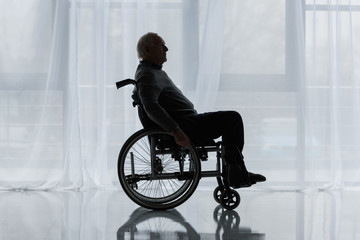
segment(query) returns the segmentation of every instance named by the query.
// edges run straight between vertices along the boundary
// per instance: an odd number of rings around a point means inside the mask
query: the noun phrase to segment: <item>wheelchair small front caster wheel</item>
[[[221,194],[222,194],[224,190],[219,186],[217,186],[214,191],[213,194],[213,196],[214,198],[217,203],[221,204]]]
[[[224,208],[228,210],[232,210],[236,208],[240,203],[241,199],[240,200],[240,196],[237,191],[230,189],[229,191],[225,191],[221,194],[220,199],[220,203]]]

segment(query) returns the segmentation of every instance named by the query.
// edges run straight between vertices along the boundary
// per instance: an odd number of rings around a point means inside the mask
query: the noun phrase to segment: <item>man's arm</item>
[[[176,121],[168,114],[164,108],[160,105],[158,100],[162,90],[161,86],[159,86],[155,79],[151,76],[147,76],[146,78],[144,77],[138,80],[138,93],[143,106],[149,118],[166,131],[172,133],[174,137],[177,144],[184,147],[188,147],[191,143],[189,138],[179,127]]]
[[[177,123],[166,111],[159,103],[158,99],[159,99],[162,89],[157,83],[153,77],[149,76],[148,77],[139,79],[137,84],[138,90],[138,94],[145,111],[151,120],[166,131],[169,132],[173,132],[179,127]]]

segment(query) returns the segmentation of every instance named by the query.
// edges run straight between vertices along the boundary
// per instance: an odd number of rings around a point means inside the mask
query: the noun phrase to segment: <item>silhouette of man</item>
[[[232,111],[223,111],[203,113],[199,114],[195,109],[191,101],[186,98],[162,69],[162,65],[168,60],[166,54],[168,49],[164,41],[158,34],[150,32],[142,36],[139,40],[137,46],[137,51],[140,62],[135,74],[135,79],[137,82],[137,92],[146,113],[152,121],[166,131],[172,133],[177,144],[184,147],[190,146],[191,142],[200,143],[210,139],[215,139],[221,136],[225,151],[225,160],[228,167],[227,174],[227,178],[231,187],[237,188],[242,187],[247,187],[257,182],[266,181],[265,177],[259,174],[255,174],[247,171],[243,159],[242,152],[244,144],[244,131],[242,118],[238,112]]]

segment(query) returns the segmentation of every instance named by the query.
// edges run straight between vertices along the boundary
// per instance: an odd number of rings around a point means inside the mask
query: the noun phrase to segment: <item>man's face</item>
[[[158,65],[162,65],[163,63],[167,61],[166,53],[168,50],[168,49],[165,44],[164,40],[160,37],[156,37],[154,40],[155,44],[153,47],[147,47],[147,55],[146,60],[147,60]]]

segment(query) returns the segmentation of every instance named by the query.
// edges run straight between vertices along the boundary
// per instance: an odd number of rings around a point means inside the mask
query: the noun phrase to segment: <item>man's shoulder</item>
[[[137,81],[144,78],[149,79],[154,79],[156,76],[157,75],[155,71],[154,71],[150,68],[146,67],[138,66],[137,71],[136,69],[135,80],[137,80]]]
[[[162,70],[158,70],[147,67],[145,67],[139,66],[136,71],[135,78],[135,79],[138,83],[142,82],[146,82],[148,84],[156,84],[165,85],[169,83],[166,83],[170,80],[166,73]]]
[[[157,82],[155,74],[150,71],[148,71],[144,70],[146,71],[141,71],[136,73],[135,80],[136,80],[138,85],[146,84],[146,85],[150,84],[153,85],[157,83]]]

